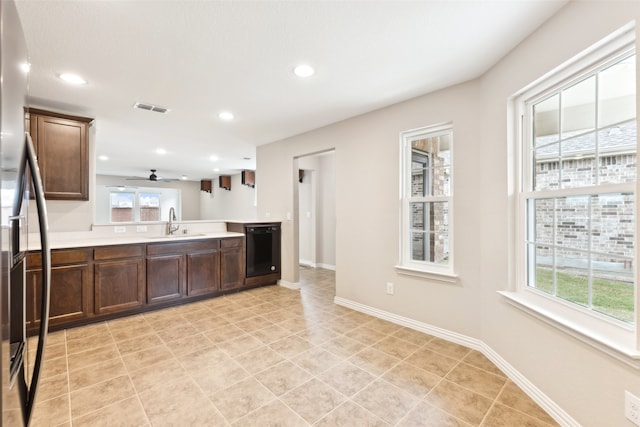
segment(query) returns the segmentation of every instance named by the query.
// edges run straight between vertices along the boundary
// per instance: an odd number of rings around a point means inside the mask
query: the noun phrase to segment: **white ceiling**
[[[32,105],[95,118],[96,154],[109,156],[109,161],[96,160],[98,174],[148,176],[152,167],[164,178],[177,178],[184,174],[194,180],[255,168],[255,147],[478,77],[565,4],[567,0],[438,1],[133,1],[17,0],[31,58],[30,97]],[[56,77],[64,71],[82,75],[89,84],[73,87]],[[292,73],[293,66],[303,62],[314,66],[316,75],[302,80]],[[131,108],[136,101],[168,107],[171,111],[165,115]],[[234,113],[235,120],[223,123],[216,115],[225,109]],[[155,154],[157,147],[169,151],[164,155]]]

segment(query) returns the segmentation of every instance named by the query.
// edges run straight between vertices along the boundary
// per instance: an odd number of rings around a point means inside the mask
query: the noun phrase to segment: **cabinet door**
[[[216,250],[205,251],[187,254],[187,295],[192,296],[210,293],[220,290],[220,253]]]
[[[74,266],[53,267],[51,271],[51,283],[49,321],[51,326],[84,318],[89,315],[91,298],[90,291],[90,282],[89,267],[85,265],[72,265]],[[27,309],[28,328],[38,327],[40,323],[42,274],[42,270],[27,271],[27,300],[33,302]]]
[[[144,303],[144,264],[143,259],[128,259],[124,260],[98,262],[94,264],[95,290],[95,313],[100,314],[111,313],[141,307]]]
[[[221,288],[224,290],[228,290],[240,287],[244,285],[244,254],[242,246],[238,247],[230,247],[221,249]]]
[[[159,303],[171,300],[180,299],[183,294],[185,270],[184,265],[184,255],[180,254],[173,254],[154,257],[147,257],[147,300],[149,304]]]
[[[39,167],[41,172],[46,199],[77,200],[88,200],[88,165],[89,161],[88,152],[87,123],[79,122],[62,118],[34,115],[30,118],[32,127],[34,118],[37,119],[37,150]]]

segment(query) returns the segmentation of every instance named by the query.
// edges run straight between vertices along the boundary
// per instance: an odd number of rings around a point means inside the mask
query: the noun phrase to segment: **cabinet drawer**
[[[89,250],[55,250],[51,252],[51,262],[52,266],[56,266],[72,264],[83,264],[87,263],[90,257]],[[38,269],[42,268],[42,261],[40,251],[27,254],[27,269]]]
[[[242,247],[243,243],[243,238],[241,237],[237,237],[233,238],[227,238],[221,239],[221,248]]]
[[[94,249],[94,260],[103,260],[116,259],[127,258],[142,257],[144,254],[144,245],[120,245],[122,246],[117,246],[99,247]]]
[[[163,243],[147,244],[147,255],[174,254],[192,252],[215,249],[219,249],[219,240],[215,239],[208,239],[204,240],[188,241],[170,243]]]

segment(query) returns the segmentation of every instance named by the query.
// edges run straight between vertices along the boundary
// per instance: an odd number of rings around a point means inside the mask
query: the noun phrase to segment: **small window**
[[[140,221],[160,221],[160,194],[150,193],[139,193]]]
[[[452,198],[452,156],[453,134],[451,124],[446,124],[405,132],[401,135],[402,163],[402,203],[401,214],[402,226],[400,268],[450,275],[453,275],[453,256],[451,245],[452,226],[451,222]]]
[[[110,206],[111,222],[134,222],[134,207],[135,193],[115,192],[110,192]]]

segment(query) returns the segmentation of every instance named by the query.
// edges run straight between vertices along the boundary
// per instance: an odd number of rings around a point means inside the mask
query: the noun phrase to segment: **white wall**
[[[510,224],[514,217],[510,214],[509,155],[507,100],[512,94],[633,19],[640,22],[640,9],[637,2],[577,2],[570,3],[481,78],[281,141],[257,147],[257,169],[260,173],[260,190],[258,194],[258,217],[286,217],[295,205],[294,189],[297,184],[293,158],[335,147],[335,185],[337,296],[359,303],[481,340],[584,426],[630,426],[623,415],[624,390],[640,395],[640,372],[509,306],[496,292],[510,288]],[[399,216],[399,132],[450,120],[454,127],[454,256],[459,282],[453,285],[399,275],[393,266],[398,262]],[[297,217],[283,223],[283,280],[297,282]],[[385,282],[395,282],[395,296],[385,295]],[[360,183],[354,192],[353,183]]]
[[[335,169],[335,157],[333,152],[318,156],[318,173],[316,177],[317,204],[316,213],[318,219],[316,233],[316,257],[318,266],[331,269],[335,269],[336,261],[336,248],[335,244],[336,232],[336,211],[335,196],[336,192]],[[353,191],[358,191],[360,184],[358,181],[351,184]]]
[[[219,182],[217,178],[212,181],[212,193],[200,192],[199,198],[200,208],[200,219],[205,220],[249,220],[256,219],[256,212],[255,199],[256,189],[259,189],[260,181],[259,183],[260,176],[256,173],[256,188],[252,188],[241,184],[241,174],[231,175],[231,190],[229,191],[219,187]]]

